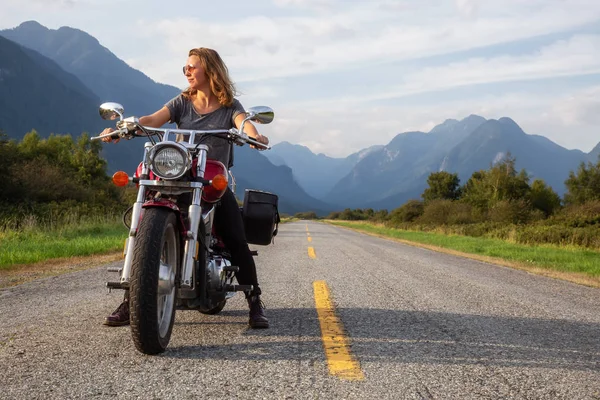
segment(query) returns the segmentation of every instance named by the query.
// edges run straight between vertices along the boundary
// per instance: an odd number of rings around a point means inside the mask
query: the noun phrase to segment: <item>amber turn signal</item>
[[[221,174],[216,174],[211,181],[211,186],[215,188],[217,190],[225,190],[227,187],[228,182],[226,176]]]
[[[129,177],[126,172],[122,171],[118,171],[116,172],[115,172],[112,178],[113,182],[116,186],[125,186],[127,185],[129,181]]]

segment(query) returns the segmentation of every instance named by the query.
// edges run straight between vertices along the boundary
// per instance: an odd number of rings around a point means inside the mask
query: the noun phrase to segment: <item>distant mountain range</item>
[[[332,158],[320,153],[316,155],[306,147],[294,144],[284,141],[273,146],[271,151],[265,152],[264,155],[275,165],[285,165],[291,168],[299,184],[305,189],[307,193],[316,198],[324,198],[327,193],[331,190],[334,183],[339,181],[349,173],[356,164],[369,154],[382,148],[382,145],[377,145],[362,150],[344,158]]]
[[[564,182],[568,177],[570,171],[576,170],[581,162],[597,162],[600,155],[600,142],[589,154],[576,150],[568,150],[541,136],[526,134],[511,118],[487,119],[473,114],[462,120],[449,119],[434,127],[430,132],[407,132],[396,135],[386,146],[374,146],[343,159],[328,159],[323,154],[315,155],[303,146],[284,143],[275,145],[268,156],[274,163],[290,165],[297,181],[309,191],[308,185],[313,185],[312,195],[330,204],[336,204],[340,208],[356,208],[393,209],[411,199],[419,199],[426,186],[427,177],[433,172],[444,171],[458,174],[462,184],[466,182],[473,172],[487,169],[508,153],[515,157],[517,169],[525,169],[532,179],[541,178],[562,196],[566,189]]]
[[[0,35],[25,47],[33,50],[52,60],[65,71],[74,75],[102,101],[116,101],[124,105],[130,115],[148,115],[161,107],[169,100],[181,92],[180,88],[155,82],[141,72],[131,67],[98,42],[95,38],[83,31],[68,27],[62,27],[56,30],[49,29],[34,21],[27,21],[13,29],[0,30]]]
[[[375,145],[341,159],[313,153],[306,147],[288,142],[277,143],[269,152],[258,152],[245,147],[236,147],[234,171],[240,196],[247,187],[278,193],[282,212],[316,211],[321,215],[346,208],[394,209],[412,198],[418,198],[425,188],[428,174],[443,170],[458,174],[463,184],[474,171],[485,169],[509,152],[516,157],[518,169],[525,168],[532,178],[542,178],[561,195],[565,192],[564,180],[582,162],[596,162],[600,156],[600,143],[589,153],[566,149],[541,136],[527,135],[511,118],[489,119],[473,114],[461,120],[449,119],[427,132],[408,132],[397,134],[387,145]],[[52,30],[30,20],[13,29],[0,31],[0,129],[13,138],[19,138],[34,128],[44,137],[52,133],[79,135],[85,131],[93,135],[110,125],[98,116],[98,105],[105,101],[115,101],[124,105],[128,115],[146,115],[156,110],[181,91],[177,88],[155,82],[141,72],[130,67],[88,34],[80,30],[67,27]],[[133,140],[105,146],[103,152],[111,172],[118,169],[133,170],[142,157],[142,140]]]

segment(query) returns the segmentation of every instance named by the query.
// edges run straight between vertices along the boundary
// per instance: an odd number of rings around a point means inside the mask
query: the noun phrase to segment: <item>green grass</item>
[[[358,229],[363,231],[423,244],[431,245],[476,255],[492,257],[542,268],[550,268],[558,271],[583,273],[590,276],[600,277],[600,252],[579,248],[560,247],[547,245],[537,246],[531,246],[511,243],[500,239],[482,238],[426,232],[399,230],[370,224],[362,222],[327,221],[332,224]]]
[[[8,230],[0,233],[0,270],[9,270],[19,265],[37,263],[53,259],[93,255],[122,250],[128,232],[118,217],[93,217],[79,218],[81,222],[77,224],[70,222],[65,223],[59,228],[39,224],[34,221],[27,224],[23,231]],[[283,218],[281,223],[292,222],[296,218]]]
[[[8,270],[18,264],[31,264],[51,259],[100,254],[123,249],[124,240],[127,236],[127,231],[121,222],[101,222],[78,225],[71,225],[57,229],[50,230],[40,229],[32,229],[20,232],[10,231],[0,233],[0,269]]]

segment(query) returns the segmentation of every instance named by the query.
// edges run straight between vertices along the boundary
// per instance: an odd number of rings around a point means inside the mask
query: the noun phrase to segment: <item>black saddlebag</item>
[[[248,243],[259,245],[267,245],[271,243],[274,236],[277,234],[278,226],[280,219],[278,211],[278,196],[272,193],[256,190],[246,189],[245,191],[242,212],[244,223],[245,233]]]

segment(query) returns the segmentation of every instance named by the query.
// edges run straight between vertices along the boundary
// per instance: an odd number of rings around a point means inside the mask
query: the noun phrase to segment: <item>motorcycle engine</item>
[[[208,282],[207,289],[211,291],[218,291],[222,290],[228,278],[227,273],[224,269],[226,267],[231,266],[230,261],[226,259],[219,255],[212,255],[207,265],[207,276]]]

